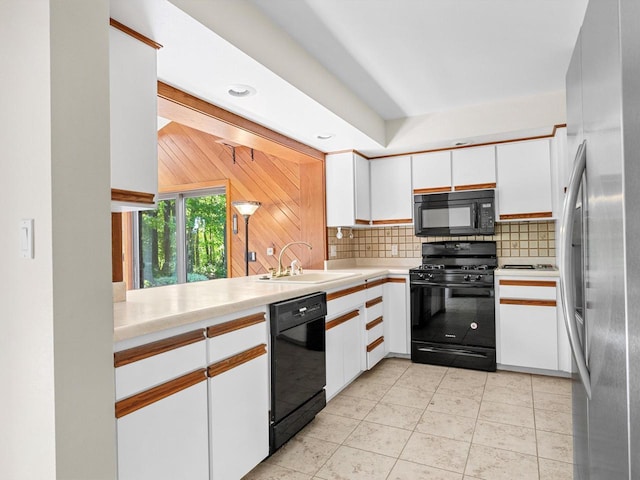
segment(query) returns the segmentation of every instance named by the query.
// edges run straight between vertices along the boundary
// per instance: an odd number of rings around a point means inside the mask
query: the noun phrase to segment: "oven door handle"
[[[430,286],[448,288],[494,288],[493,283],[486,283],[480,284],[471,282],[469,283],[442,283],[432,282],[420,280],[412,281],[410,283],[411,286]]]
[[[486,355],[480,353],[474,352],[468,350],[445,348],[426,347],[422,347],[417,349],[422,352],[435,353],[451,354],[456,355],[473,357],[480,358],[486,358]]]

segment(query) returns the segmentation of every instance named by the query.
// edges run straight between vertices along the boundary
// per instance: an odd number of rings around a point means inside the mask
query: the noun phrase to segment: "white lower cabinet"
[[[210,428],[211,480],[240,479],[265,458],[269,452],[269,420],[268,416],[269,404],[267,375],[268,367],[268,360],[265,349],[264,354],[253,359],[214,376],[209,379],[210,417],[209,415]],[[186,476],[174,478],[192,478]]]
[[[390,276],[384,285],[384,308],[385,342],[389,353],[406,355],[410,353],[409,326],[409,287],[407,275]]]
[[[206,357],[204,329],[189,332],[145,342],[144,337],[136,344],[128,343],[117,345],[114,357],[116,388],[116,418],[118,465],[118,479],[123,480],[169,480],[177,478],[188,478],[196,480],[205,480],[209,478],[207,379],[205,367]]]
[[[209,480],[207,384],[203,376],[203,381],[117,419],[118,480],[174,480],[180,478],[199,480]]]
[[[362,372],[361,363],[362,340],[361,333],[361,312],[357,309],[327,321],[326,326],[326,394],[328,400],[336,395],[340,390]]]
[[[269,367],[267,351],[267,327],[264,310],[260,309],[207,327],[207,345],[209,397],[209,415],[211,480],[240,479],[269,454]]]
[[[497,281],[497,293],[496,297],[498,346],[497,350],[498,362],[503,368],[515,367],[563,372],[570,372],[570,364],[566,357],[566,340],[561,316],[559,312],[557,278],[529,277],[508,277],[500,276]]]

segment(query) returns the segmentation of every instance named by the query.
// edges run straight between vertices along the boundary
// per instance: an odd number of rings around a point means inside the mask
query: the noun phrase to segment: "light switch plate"
[[[391,255],[398,255],[398,245],[395,244],[391,246]]]
[[[330,257],[336,257],[337,255],[337,246],[335,245],[330,245]]]
[[[19,240],[20,250],[20,257],[23,258],[34,259],[33,238],[33,233],[34,219],[22,219],[20,222]]]

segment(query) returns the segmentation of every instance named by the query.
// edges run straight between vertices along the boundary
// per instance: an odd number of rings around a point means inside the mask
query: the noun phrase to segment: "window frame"
[[[176,284],[187,284],[186,213],[186,207],[185,200],[191,198],[218,195],[226,195],[226,213],[225,217],[226,231],[229,232],[229,189],[227,185],[218,185],[199,189],[170,191],[159,193],[156,198],[156,202],[168,200],[175,200],[176,242]],[[141,253],[140,242],[140,215],[145,211],[141,211],[132,216],[132,254],[133,280],[135,289],[142,289],[140,274],[140,257]],[[226,256],[225,260],[228,279],[231,253],[229,236],[227,232],[226,245]]]

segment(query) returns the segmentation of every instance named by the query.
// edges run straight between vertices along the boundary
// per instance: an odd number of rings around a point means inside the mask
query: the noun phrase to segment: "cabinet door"
[[[362,354],[361,325],[361,317],[358,316],[344,323],[342,331],[343,347],[343,367],[344,385],[350,382],[358,376],[362,370],[361,364]]]
[[[371,218],[371,214],[370,175],[370,166],[368,160],[354,153],[355,171],[355,215],[354,224],[359,225],[369,225]]]
[[[408,286],[406,277],[392,277],[389,282],[384,285],[384,304],[385,334],[385,341],[388,345],[388,351],[392,353],[403,354],[409,354],[409,330],[408,303],[407,288]]]
[[[118,418],[117,425],[118,480],[173,480],[180,478],[199,480],[209,480],[208,424],[206,380],[203,370],[201,382]]]
[[[326,394],[328,399],[332,398],[341,389],[344,384],[343,333],[344,329],[342,324],[328,329],[325,331],[326,355]]]
[[[452,151],[452,175],[454,190],[462,190],[492,188],[496,188],[496,179],[495,146],[488,146],[457,149]]]
[[[523,142],[510,143],[497,146],[498,192],[498,207],[500,220],[505,220],[527,218],[552,218],[552,202],[550,144],[549,139],[542,139]]]
[[[129,191],[156,194],[158,189],[157,118],[157,83],[156,50],[149,46],[114,28],[110,28],[110,70],[111,184],[112,188]]]
[[[372,194],[371,205],[372,223],[376,225],[391,224],[409,224],[413,223],[412,216],[413,203],[411,183],[411,156],[405,156],[373,160],[369,162],[371,171],[371,190]]]
[[[326,204],[327,226],[331,227],[340,226],[353,226],[355,223],[355,171],[353,154],[349,153],[343,153],[327,155],[325,161],[326,191]]]
[[[505,365],[554,370],[558,370],[557,319],[556,306],[549,306],[500,304],[500,329],[501,363]]]
[[[211,478],[215,480],[240,479],[268,455],[269,445],[269,433],[268,360],[265,349],[263,353],[247,362],[239,364],[221,373],[212,372],[212,366],[209,367],[210,431]],[[183,475],[173,478],[191,478]],[[226,362],[234,363],[233,357]],[[214,364],[213,369],[217,370]]]
[[[412,156],[412,172],[413,194],[423,194],[452,191],[451,151],[441,151],[415,155]]]

